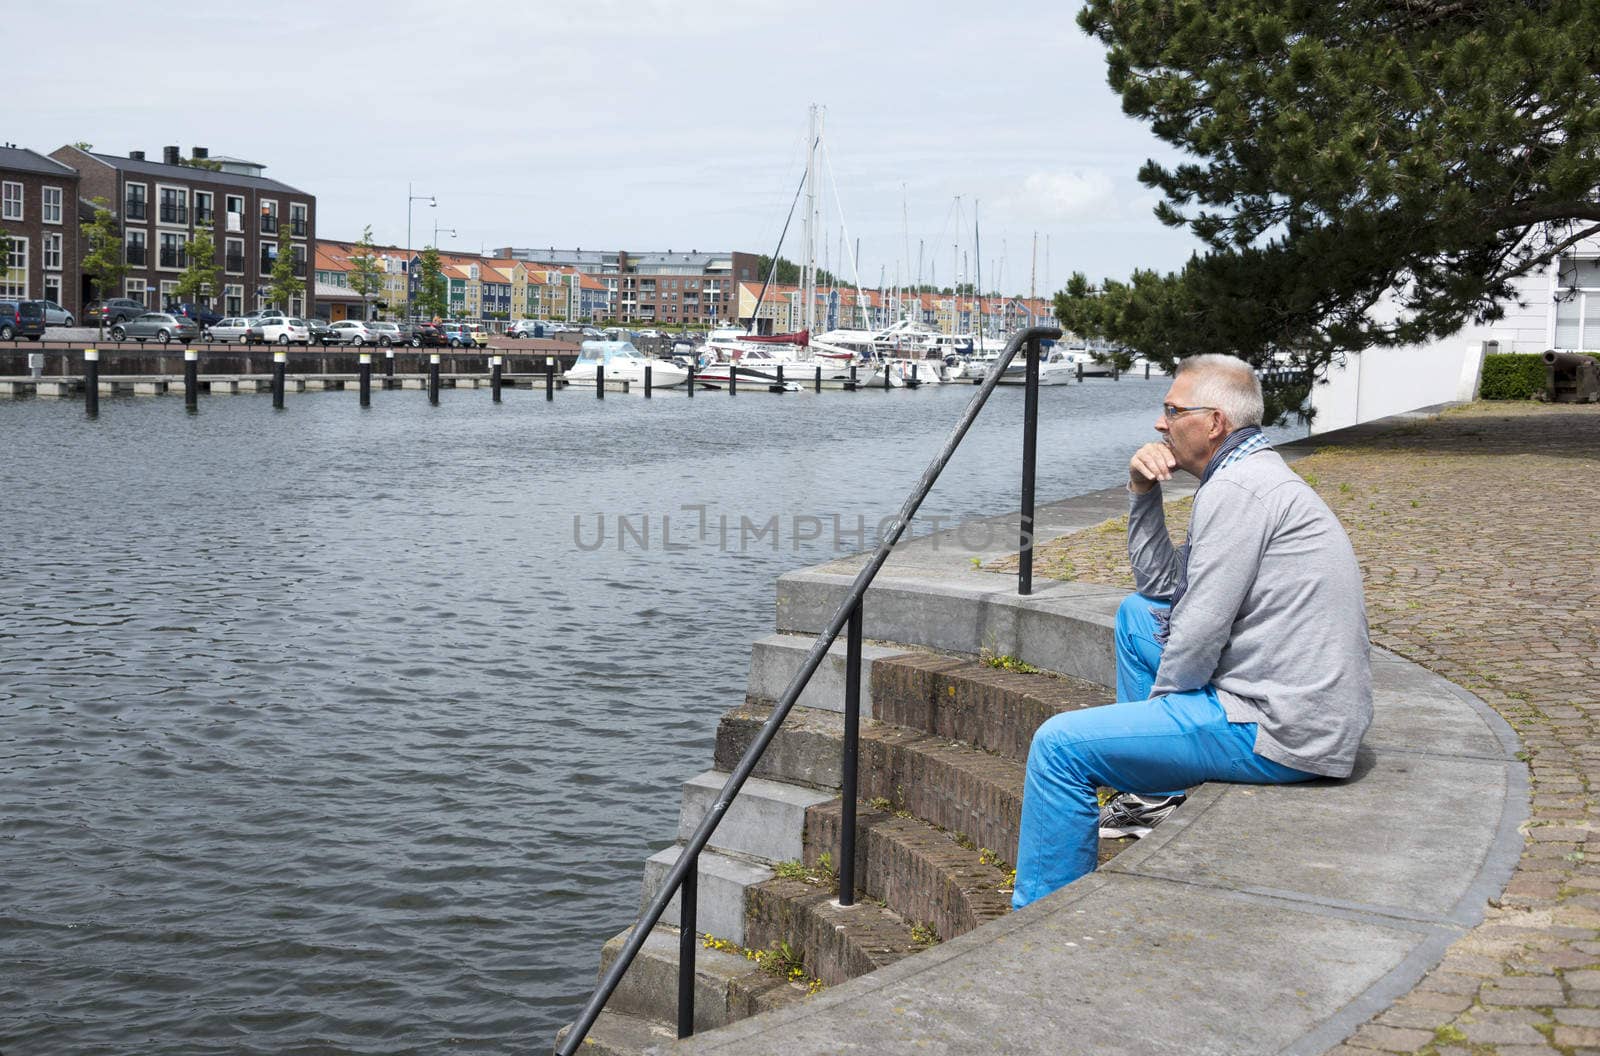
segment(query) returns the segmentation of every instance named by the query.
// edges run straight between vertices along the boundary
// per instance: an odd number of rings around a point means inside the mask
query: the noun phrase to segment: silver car
[[[381,346],[389,346],[403,343],[402,335],[398,324],[391,321],[373,321],[366,324],[369,330],[373,331],[377,336],[377,343]]]
[[[358,320],[344,320],[332,323],[331,328],[338,343],[355,346],[374,345],[379,344],[379,334]]]
[[[38,302],[43,309],[46,326],[58,326],[71,327],[75,324],[73,316],[69,311],[53,301],[41,300]]]
[[[163,312],[148,312],[112,327],[111,337],[117,341],[130,339],[140,343],[153,339],[164,345],[175,340],[185,345],[199,337],[199,330],[195,323],[185,317]]]
[[[264,341],[263,329],[256,321],[240,317],[230,317],[223,319],[207,328],[205,332],[207,339],[220,342],[248,344],[258,344]]]

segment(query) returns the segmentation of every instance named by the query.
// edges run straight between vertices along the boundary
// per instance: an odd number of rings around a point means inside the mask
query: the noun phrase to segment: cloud
[[[1113,181],[1100,169],[1081,168],[1054,172],[1035,172],[1025,177],[1020,187],[1005,198],[1005,210],[1008,216],[1045,223],[1101,218],[1118,211]]]

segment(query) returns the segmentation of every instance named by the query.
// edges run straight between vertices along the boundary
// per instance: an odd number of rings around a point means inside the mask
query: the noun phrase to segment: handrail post
[[[845,716],[841,768],[841,821],[839,863],[839,905],[852,906],[855,900],[856,825],[858,780],[861,661],[862,647],[863,601],[857,602],[851,611],[847,627],[846,661]]]
[[[694,1032],[694,990],[697,935],[697,895],[698,855],[694,855],[680,889],[680,938],[677,1019],[677,1035],[679,1039],[690,1037]]]
[[[1026,359],[1023,458],[1021,492],[1018,592],[1023,596],[1031,595],[1032,589],[1038,403],[1040,343],[1037,337],[1029,337],[1025,351]]]

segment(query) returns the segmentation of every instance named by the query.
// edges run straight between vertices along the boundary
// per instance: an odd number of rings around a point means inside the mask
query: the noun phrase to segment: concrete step
[[[753,645],[747,689],[748,695],[759,700],[774,701],[780,699],[815,643],[813,635],[775,634],[758,640]],[[842,638],[833,644],[797,701],[798,706],[840,712],[844,711],[846,654],[846,644]],[[868,713],[873,663],[881,659],[902,654],[907,650],[896,647],[863,643],[861,678],[863,713]]]
[[[862,723],[858,795],[863,802],[879,799],[941,828],[965,834],[978,846],[991,848],[1007,861],[1015,861],[1024,773],[1023,762],[918,731],[872,721]],[[838,788],[843,726],[842,716],[810,710],[801,716],[793,713],[774,738],[755,774],[771,780]],[[732,769],[771,712],[770,706],[751,703],[724,714],[719,726],[714,758],[719,769]]]
[[[974,745],[1025,763],[1034,731],[1045,721],[1058,713],[1114,702],[1115,692],[1096,683],[1065,676],[1011,671],[974,660],[929,653],[905,653],[881,660],[873,666],[872,687],[873,715],[883,722]]]
[[[696,931],[747,946],[745,939],[745,899],[748,888],[772,878],[774,872],[766,866],[708,851],[701,852],[698,864],[697,916]],[[656,895],[682,851],[681,845],[673,845],[650,857],[645,864],[640,906],[642,914]],[[681,894],[674,894],[659,923],[678,926]]]
[[[753,777],[748,779],[728,809],[708,844],[712,849],[777,862],[800,859],[803,848],[802,836],[807,808],[833,799],[830,793]],[[702,821],[730,776],[728,772],[710,770],[684,783],[678,835],[679,841],[686,841]]]
[[[578,1050],[586,1056],[641,1056],[657,1047],[666,1045],[676,1040],[676,1030],[668,1024],[608,1010],[601,1013]],[[570,1025],[558,1031],[556,1039],[557,1047],[565,1040],[570,1031]]]
[[[695,957],[695,1028],[698,1033],[804,998],[806,987],[778,977],[745,956],[707,948],[697,941]],[[607,1010],[645,1018],[675,1027],[677,1012],[679,933],[675,928],[654,928],[606,1006]],[[602,949],[600,972],[602,976],[613,964],[632,933],[631,927],[608,941]]]

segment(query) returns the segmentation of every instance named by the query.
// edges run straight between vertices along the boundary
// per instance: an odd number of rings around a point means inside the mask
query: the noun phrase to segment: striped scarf
[[[1249,426],[1233,431],[1209,461],[1201,478],[1200,487],[1205,485],[1217,471],[1238,461],[1259,450],[1271,449],[1272,445],[1259,426]],[[1185,542],[1178,550],[1179,561],[1178,580],[1168,607],[1151,609],[1157,625],[1156,640],[1164,645],[1169,637],[1171,615],[1188,588],[1187,566],[1193,541],[1192,525]]]

